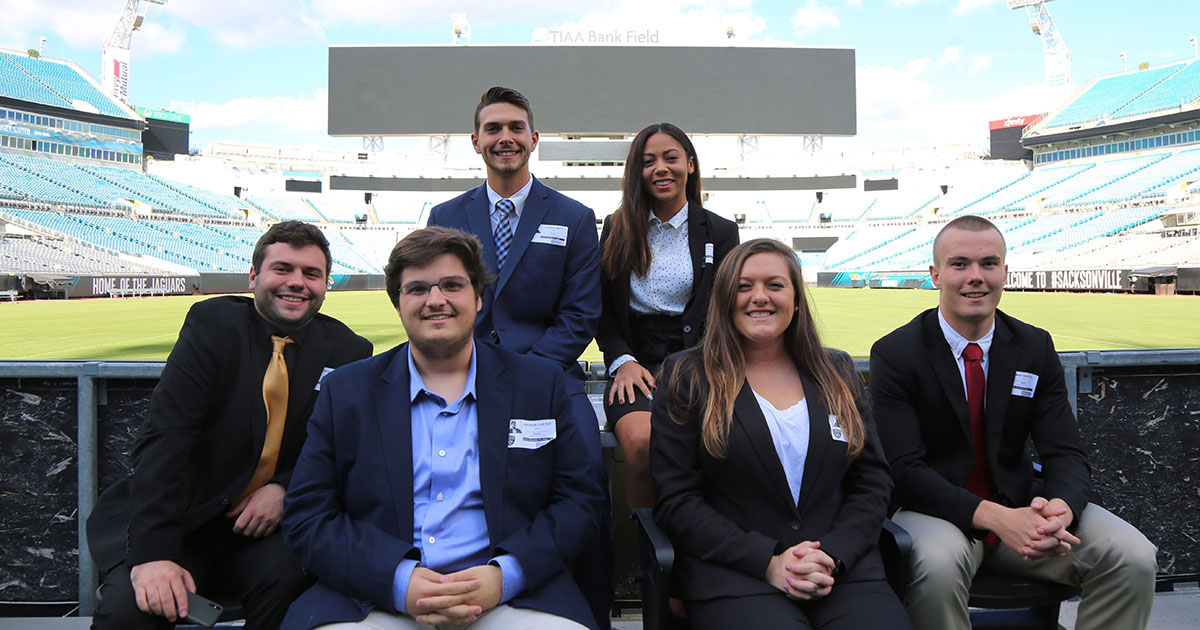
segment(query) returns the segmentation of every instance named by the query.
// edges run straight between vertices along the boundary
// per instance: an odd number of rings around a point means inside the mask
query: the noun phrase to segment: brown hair
[[[858,377],[834,366],[820,341],[807,299],[800,267],[794,252],[778,241],[762,238],[742,243],[731,251],[717,271],[707,314],[707,325],[701,345],[681,360],[667,392],[672,420],[682,424],[687,417],[701,416],[701,438],[706,449],[714,458],[726,457],[735,400],[745,380],[745,358],[741,346],[741,337],[733,322],[742,266],[750,256],[761,253],[776,253],[786,261],[795,295],[796,313],[784,334],[784,342],[791,359],[814,380],[831,413],[836,416],[846,437],[849,458],[855,458],[864,448],[866,430],[857,406],[855,392],[847,380]],[[680,398],[704,402],[699,409],[685,410],[669,403]]]
[[[324,255],[326,262],[325,272],[327,278],[331,270],[332,260],[329,243],[320,229],[311,224],[294,220],[289,220],[274,224],[262,235],[255,245],[252,255],[252,265],[256,274],[261,272],[261,266],[265,258],[267,247],[272,244],[282,242],[298,248],[314,245],[320,248]]]
[[[518,107],[526,112],[529,128],[533,130],[533,115],[529,100],[522,94],[514,89],[495,85],[484,92],[475,110],[472,130],[478,133],[480,122],[479,117],[483,108],[496,103],[507,103]]]
[[[633,273],[642,278],[649,270],[651,256],[648,239],[648,225],[651,209],[650,197],[645,187],[642,174],[642,159],[648,139],[655,134],[664,133],[679,142],[694,168],[685,185],[685,196],[690,203],[700,206],[701,190],[700,165],[694,146],[686,134],[678,126],[665,122],[649,125],[639,132],[632,141],[626,161],[622,184],[622,205],[610,218],[611,228],[602,253],[601,261],[604,272],[611,277],[617,277],[625,263],[629,265]]]
[[[385,287],[393,306],[398,306],[400,279],[404,268],[425,266],[440,255],[453,254],[463,263],[476,295],[481,296],[493,279],[485,267],[482,258],[482,246],[476,236],[456,229],[433,226],[414,231],[398,242],[391,252],[384,270],[385,276]]]
[[[975,232],[990,230],[994,230],[1001,238],[1002,244],[1006,251],[1006,244],[1003,234],[995,224],[985,218],[975,215],[964,215],[954,219],[942,227],[934,239],[932,244],[933,256],[933,265],[938,266],[938,259],[937,255],[939,242],[946,231],[952,229],[958,229]]]

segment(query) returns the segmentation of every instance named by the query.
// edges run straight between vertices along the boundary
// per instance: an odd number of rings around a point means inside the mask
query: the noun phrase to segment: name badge
[[[1035,392],[1038,379],[1038,375],[1026,372],[1017,371],[1014,376],[1014,380],[1011,395],[1032,398]]]
[[[836,416],[831,413],[828,417],[828,421],[830,426],[831,436],[832,440],[843,442],[843,443],[847,442],[845,435],[839,424]]]
[[[705,243],[704,250],[704,264],[709,265],[713,264],[714,258],[714,247],[712,243]]]
[[[553,441],[556,437],[556,421],[552,419],[533,420],[519,419],[511,419],[509,425],[508,448],[538,449]]]
[[[322,372],[314,388],[315,391],[319,391],[321,386],[321,380],[327,375],[331,372],[333,372],[335,368],[325,367]]]
[[[540,224],[537,232],[532,238],[530,243],[544,243],[562,247],[567,246],[568,227],[563,225]]]

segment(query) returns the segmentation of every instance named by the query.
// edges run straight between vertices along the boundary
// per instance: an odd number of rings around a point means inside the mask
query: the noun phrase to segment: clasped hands
[[[790,598],[796,600],[814,600],[828,595],[834,583],[833,573],[836,566],[835,561],[827,554],[819,549],[821,543],[813,541],[804,541],[771,558],[765,577],[768,583],[784,592]]]
[[[1067,530],[1075,517],[1066,502],[1057,498],[1048,500],[1042,497],[1035,497],[1027,508],[1007,508],[985,500],[976,514],[980,517],[979,525],[997,535],[1003,543],[1024,556],[1026,560],[1048,557],[1058,557],[1066,554],[1082,542]]]
[[[502,592],[503,580],[501,569],[494,565],[481,565],[444,575],[423,567],[415,568],[410,578],[406,595],[406,612],[422,624],[465,624],[476,620],[479,615],[499,604]]]

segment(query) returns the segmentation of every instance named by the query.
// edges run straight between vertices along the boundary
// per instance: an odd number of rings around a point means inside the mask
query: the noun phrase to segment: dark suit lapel
[[[782,499],[783,504],[792,504],[792,494],[782,464],[774,447],[774,442],[758,402],[748,382],[744,382],[734,402],[734,426],[739,427],[746,433],[748,441],[756,451],[758,460],[763,466],[773,488]]]
[[[938,322],[937,309],[926,312],[922,322],[925,336],[927,358],[956,415],[963,434],[969,442],[971,434],[969,417],[963,380],[955,359]]]
[[[397,522],[402,532],[412,533],[413,476],[411,408],[409,393],[408,344],[396,349],[390,363],[381,375],[374,392],[379,439],[385,454],[387,475],[395,505]]]
[[[801,514],[806,513],[806,505],[816,493],[813,491],[827,453],[832,443],[829,424],[829,411],[815,382],[807,374],[800,372],[805,394],[809,416],[809,441],[803,475],[802,486],[798,504],[798,508]]]
[[[509,250],[508,256],[497,283],[496,291],[497,295],[502,291],[538,229],[541,225],[549,208],[547,200],[548,194],[547,189],[534,178],[519,219],[518,226]]]
[[[495,240],[490,219],[491,209],[485,184],[474,190],[473,194],[467,203],[466,212],[470,232],[479,236],[484,249],[484,260],[489,269],[495,271],[497,264]]]
[[[711,248],[712,241],[706,212],[697,205],[689,202],[688,208],[689,250],[692,262],[693,270],[692,303],[696,300],[701,288],[705,286],[703,282],[704,276],[711,273],[711,264],[705,265],[705,253],[706,245]],[[707,300],[702,298],[703,303],[707,304]]]
[[[480,483],[488,531],[494,536],[503,531],[501,519],[503,510],[506,463],[508,448],[509,421],[511,417],[511,398],[512,384],[504,366],[497,358],[493,350],[485,344],[476,343],[476,378],[479,467]]]
[[[987,442],[989,461],[995,462],[1001,437],[1004,421],[1007,415],[1020,347],[1010,329],[1001,319],[997,317],[991,346],[989,350],[985,402],[985,419],[987,430]]]

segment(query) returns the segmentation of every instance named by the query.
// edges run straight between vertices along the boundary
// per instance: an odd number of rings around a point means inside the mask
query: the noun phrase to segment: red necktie
[[[974,462],[966,483],[966,489],[984,499],[995,501],[997,497],[994,487],[987,456],[987,440],[984,403],[985,395],[985,377],[981,362],[984,353],[978,344],[972,342],[967,345],[962,354],[964,361],[972,444],[974,453]],[[989,547],[994,547],[998,539],[994,533],[989,532],[985,540]]]

